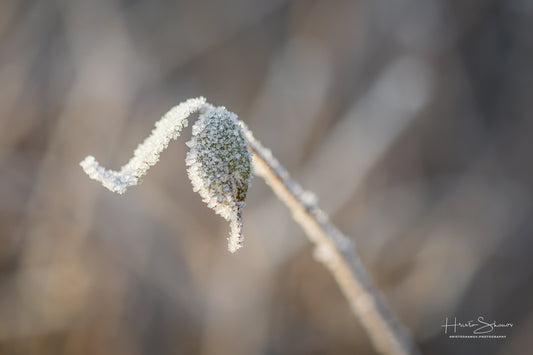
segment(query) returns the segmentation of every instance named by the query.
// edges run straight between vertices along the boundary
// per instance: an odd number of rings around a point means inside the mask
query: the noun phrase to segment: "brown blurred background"
[[[190,129],[167,149],[141,185],[119,197],[85,176],[77,163],[90,153],[108,167],[119,168],[149,133],[157,119],[173,105],[199,95],[238,114],[302,185],[313,191],[338,227],[355,240],[362,259],[402,321],[410,328],[426,354],[525,354],[533,347],[532,165],[533,119],[533,3],[528,0],[377,0],[289,1],[285,0],[167,1],[46,1],[2,0],[0,8],[0,354],[374,354],[371,345],[330,275],[313,258],[313,249],[286,209],[259,178],[254,178],[244,216],[245,247],[232,256],[226,250],[227,223],[208,209],[190,187],[184,161]],[[452,340],[442,333],[446,316],[464,320],[482,317],[515,325],[503,340]]]

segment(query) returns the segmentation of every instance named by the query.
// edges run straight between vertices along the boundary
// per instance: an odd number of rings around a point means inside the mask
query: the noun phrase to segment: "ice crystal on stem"
[[[188,174],[193,186],[193,190],[199,193],[205,203],[218,214],[230,222],[231,231],[228,248],[233,253],[242,246],[242,213],[251,174],[251,162],[248,144],[236,115],[228,111],[223,107],[214,107],[206,102],[204,97],[190,99],[172,108],[157,122],[150,136],[138,146],[129,162],[118,171],[106,169],[99,164],[93,156],[87,156],[80,164],[90,178],[101,182],[103,186],[122,195],[129,186],[138,185],[151,166],[156,164],[162,151],[167,147],[170,140],[178,138],[182,129],[188,125],[188,115],[198,111],[202,112],[193,128],[192,139],[187,144],[190,148],[186,161],[188,168]]]

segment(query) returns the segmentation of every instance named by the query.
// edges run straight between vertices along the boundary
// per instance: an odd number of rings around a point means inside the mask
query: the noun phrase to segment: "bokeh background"
[[[111,193],[86,177],[77,163],[91,153],[107,167],[120,168],[166,110],[185,99],[202,95],[238,114],[302,185],[314,192],[336,225],[354,240],[365,264],[394,309],[427,354],[526,354],[533,347],[533,230],[532,207],[533,169],[533,2],[526,0],[373,0],[291,1],[285,0],[167,1],[45,1],[1,0],[0,9],[0,354],[374,354],[368,339],[328,272],[313,259],[312,245],[262,180],[255,177],[244,214],[245,247],[233,256],[226,251],[227,223],[205,206],[191,188],[184,162],[190,129],[167,149],[140,186],[121,196]],[[443,335],[444,318],[473,319],[480,317],[514,325],[503,340],[452,340]]]

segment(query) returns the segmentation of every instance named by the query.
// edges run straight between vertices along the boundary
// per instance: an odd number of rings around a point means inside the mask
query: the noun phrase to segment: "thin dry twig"
[[[354,243],[340,232],[329,220],[326,214],[318,207],[316,199],[312,194],[302,189],[300,185],[290,178],[288,173],[272,155],[270,151],[264,147],[255,138],[250,130],[243,124],[242,126],[249,143],[249,149],[254,153],[253,160],[253,165],[255,173],[263,178],[276,194],[289,208],[294,218],[302,227],[311,241],[316,245],[315,256],[330,270],[348,301],[353,312],[360,320],[376,349],[385,354],[418,354],[419,352],[413,340],[405,328],[401,325],[381,294],[375,287],[370,277],[356,253]]]

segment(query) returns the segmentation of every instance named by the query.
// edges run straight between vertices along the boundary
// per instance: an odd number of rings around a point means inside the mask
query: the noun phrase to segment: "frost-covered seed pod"
[[[190,149],[186,158],[186,163],[188,167],[188,175],[193,186],[193,190],[198,192],[206,204],[218,214],[230,222],[231,233],[228,239],[228,250],[234,252],[242,246],[243,239],[242,234],[242,209],[244,205],[251,175],[251,154],[248,150],[248,144],[236,115],[228,111],[223,107],[207,107],[205,111],[201,113],[197,121],[192,128],[192,138],[187,144]]]

